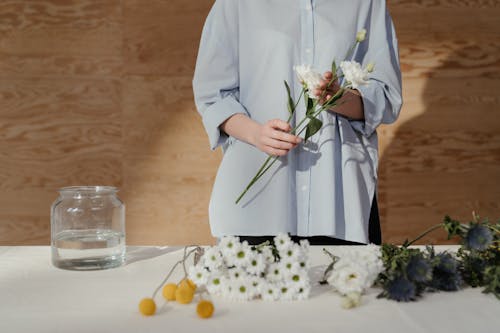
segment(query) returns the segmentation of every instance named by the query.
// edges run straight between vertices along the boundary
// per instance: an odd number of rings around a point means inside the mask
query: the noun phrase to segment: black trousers
[[[374,198],[371,207],[369,222],[369,242],[379,245],[382,244],[380,223],[378,207],[376,196],[374,194]],[[308,237],[294,236],[290,236],[294,242],[299,242],[300,240],[307,239],[311,245],[364,245],[364,243],[359,243],[327,236],[312,236]],[[272,241],[275,236],[243,236],[239,236],[240,241],[247,241],[251,245],[257,245],[267,241]]]

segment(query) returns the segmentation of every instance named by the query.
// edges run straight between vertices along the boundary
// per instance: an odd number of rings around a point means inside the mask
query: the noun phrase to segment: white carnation
[[[323,78],[321,74],[313,69],[311,65],[299,65],[293,67],[301,83],[305,85],[309,92],[310,91],[318,87],[322,82]],[[309,94],[309,97],[316,99],[317,96]]]
[[[359,86],[369,84],[368,77],[368,69],[363,69],[359,63],[355,61],[341,61],[340,67],[344,75],[345,79],[353,89],[357,89]]]
[[[351,292],[356,292],[363,293],[363,291],[369,287],[369,280],[370,276],[366,269],[358,263],[342,258],[334,265],[334,268],[327,279],[328,283],[334,287],[338,292],[344,295]]]

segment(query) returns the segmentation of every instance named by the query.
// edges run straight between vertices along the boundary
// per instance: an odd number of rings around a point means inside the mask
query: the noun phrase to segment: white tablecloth
[[[158,308],[156,316],[144,317],[138,311],[138,302],[144,297],[149,297],[173,264],[183,256],[179,247],[127,247],[127,264],[121,267],[107,270],[82,272],[62,270],[52,266],[50,260],[50,247],[28,247],[0,247],[0,332],[6,333],[17,332],[117,332],[269,332],[368,332],[429,333],[458,332],[493,333],[500,332],[500,302],[491,294],[483,294],[479,288],[470,288],[457,292],[426,293],[418,302],[402,303],[385,299],[375,299],[381,289],[372,289],[364,296],[360,307],[347,310],[340,307],[341,298],[327,286],[315,285],[310,299],[305,301],[279,302],[256,301],[244,303],[227,301],[219,298],[213,299],[216,309],[213,317],[207,320],[199,319],[196,314],[195,304],[183,305],[172,303],[164,304],[160,292],[156,299]],[[311,253],[314,276],[319,276],[329,259],[321,252],[322,247],[312,247]],[[455,251],[457,246],[435,246],[438,252],[446,249]],[[180,269],[174,279],[182,277]],[[334,252],[336,247],[326,247]]]

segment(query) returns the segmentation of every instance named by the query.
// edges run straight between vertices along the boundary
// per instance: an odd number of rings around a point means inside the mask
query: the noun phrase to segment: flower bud
[[[370,73],[374,71],[375,64],[372,62],[371,62],[366,66],[366,70],[369,74]]]
[[[365,30],[367,29],[363,29],[359,31],[356,36],[356,40],[357,42],[361,42],[365,40],[367,31]]]

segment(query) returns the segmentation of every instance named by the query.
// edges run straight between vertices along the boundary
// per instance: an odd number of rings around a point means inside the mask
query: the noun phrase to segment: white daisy
[[[275,262],[275,258],[273,254],[272,250],[270,246],[267,246],[260,249],[260,253],[261,253],[265,260],[265,264],[267,265]]]
[[[218,243],[217,247],[221,250],[223,256],[225,257],[234,253],[240,243],[239,238],[234,236],[225,236],[220,239],[219,245]]]
[[[228,279],[222,275],[217,273],[213,273],[208,277],[207,282],[207,289],[210,294],[221,295],[223,292],[224,288],[228,283]]]
[[[265,259],[264,258],[263,254],[252,251],[249,257],[247,268],[246,268],[248,273],[253,274],[257,276],[259,276],[265,271],[266,267]]]
[[[278,262],[279,263],[274,263],[270,265],[269,266],[268,271],[266,276],[267,280],[271,282],[280,281],[283,279],[284,273],[284,268],[282,267],[282,263]]]
[[[274,237],[274,243],[278,251],[280,252],[289,247],[293,244],[293,243],[290,237],[286,234],[281,233]]]
[[[200,265],[196,265],[189,267],[188,272],[189,279],[191,279],[195,284],[199,286],[201,285],[205,285],[209,276],[209,274],[208,270],[204,267]]]
[[[247,244],[249,243],[245,241],[237,246],[232,259],[232,263],[237,267],[244,268],[248,266],[250,259],[252,251],[251,247]]]
[[[302,254],[301,246],[295,243],[291,243],[289,244],[290,245],[284,246],[279,250],[279,253],[281,260],[293,261],[297,261]]]
[[[251,290],[256,290],[252,286],[249,279],[247,279],[243,278],[243,279],[232,280],[231,283],[231,287],[230,298],[234,300],[241,301],[246,301],[252,299],[254,296],[254,292]]]
[[[263,300],[268,301],[275,301],[279,299],[281,294],[279,287],[275,284],[266,281],[261,284],[260,289],[260,293]]]
[[[223,264],[223,258],[221,253],[218,247],[211,247],[207,249],[206,249],[204,254],[202,258],[203,265],[207,267],[210,271],[214,271],[220,268]]]

